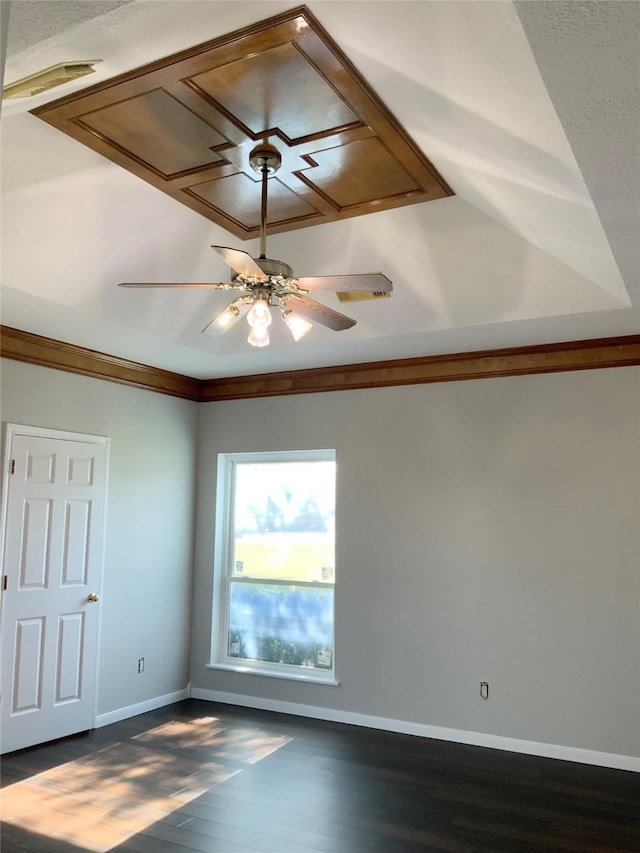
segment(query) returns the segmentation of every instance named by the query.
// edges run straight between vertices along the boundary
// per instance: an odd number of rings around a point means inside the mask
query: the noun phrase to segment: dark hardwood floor
[[[2,762],[2,853],[107,853],[314,853],[450,851],[487,853],[541,851],[630,851],[640,852],[640,774],[551,760],[198,701],[189,700],[91,732],[5,756]]]

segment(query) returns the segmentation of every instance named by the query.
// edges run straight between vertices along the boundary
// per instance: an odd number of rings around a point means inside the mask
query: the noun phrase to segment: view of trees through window
[[[328,670],[333,670],[333,639],[335,548],[335,459],[324,457],[277,461],[235,461],[233,467],[230,529],[232,545],[227,573],[227,657],[252,661]]]

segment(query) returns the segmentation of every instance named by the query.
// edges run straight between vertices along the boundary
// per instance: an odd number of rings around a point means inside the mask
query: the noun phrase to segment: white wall
[[[630,756],[640,756],[640,368],[605,370],[205,404],[200,406],[198,507],[191,680],[197,688],[245,695]],[[339,688],[207,669],[210,649],[216,458],[219,452],[334,447],[337,451],[337,566],[336,659]],[[490,682],[490,700],[479,698],[479,681]]]
[[[191,596],[197,404],[117,384],[6,360],[2,360],[1,421],[110,436],[111,440],[101,643],[98,685],[98,715],[105,714],[181,690],[187,686]],[[145,673],[137,675],[137,658],[145,656]]]

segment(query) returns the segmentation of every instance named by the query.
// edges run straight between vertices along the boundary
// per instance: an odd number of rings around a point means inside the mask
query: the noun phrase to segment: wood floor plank
[[[415,853],[638,853],[640,849],[640,774],[576,764],[193,700],[187,700],[101,729],[4,756],[2,766],[3,808],[1,853]]]

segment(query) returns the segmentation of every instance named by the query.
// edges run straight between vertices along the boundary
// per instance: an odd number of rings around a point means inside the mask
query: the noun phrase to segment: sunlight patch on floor
[[[175,721],[167,723],[136,736],[134,740],[153,745],[157,748],[187,750],[191,748],[200,750],[209,746],[215,748],[216,758],[253,764],[280,748],[292,739],[280,736],[269,735],[258,729],[226,730],[216,718],[210,717],[190,722]]]
[[[243,765],[255,763],[289,742],[290,738],[275,736],[252,729],[230,732],[214,717],[206,717],[187,722],[172,721],[135,737],[131,742],[114,744],[88,756],[52,769],[6,787],[1,790],[0,813],[2,820],[38,834],[69,842],[94,853],[104,853],[240,772]],[[203,752],[210,750],[204,761]]]

